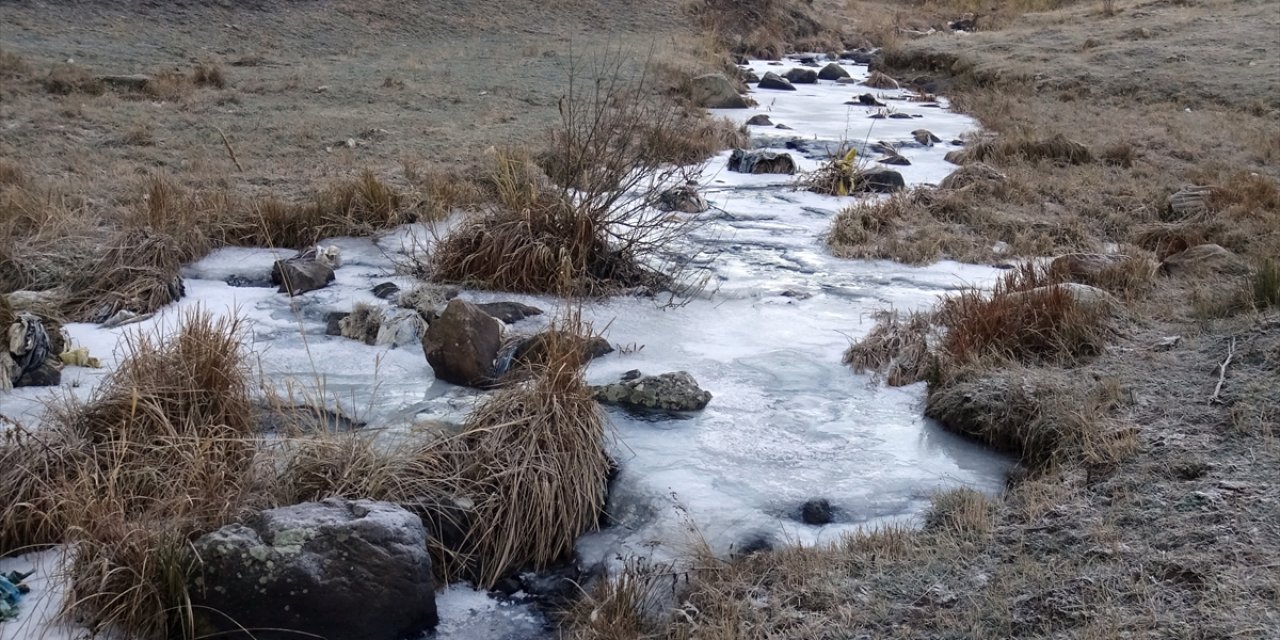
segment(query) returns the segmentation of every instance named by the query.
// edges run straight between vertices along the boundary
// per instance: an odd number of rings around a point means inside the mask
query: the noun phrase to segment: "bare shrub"
[[[662,188],[687,180],[690,171],[668,163],[672,127],[678,127],[678,115],[650,96],[647,72],[628,82],[621,58],[610,58],[595,70],[595,80],[584,84],[571,69],[568,93],[560,102],[561,125],[551,133],[551,149],[540,157],[546,176],[523,154],[513,151],[499,151],[488,180],[496,203],[478,212],[442,240],[429,260],[436,279],[507,291],[575,295],[598,295],[638,288],[654,291],[671,285],[678,266],[655,264],[667,257],[669,245],[683,235],[692,220],[656,211],[647,206]],[[653,132],[666,132],[660,141]]]

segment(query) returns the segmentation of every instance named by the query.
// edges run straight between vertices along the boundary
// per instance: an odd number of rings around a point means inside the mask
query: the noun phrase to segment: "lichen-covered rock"
[[[607,385],[596,387],[596,398],[603,403],[638,409],[678,411],[697,411],[703,409],[713,397],[711,393],[700,388],[695,379],[688,372],[680,371],[653,376],[646,376]]]
[[[192,548],[198,563],[191,586],[193,604],[202,617],[202,625],[220,633],[216,637],[270,640],[315,637],[331,640],[399,640],[419,637],[435,627],[437,619],[431,558],[427,551],[427,533],[419,517],[393,504],[366,500],[330,499],[264,511],[242,524],[230,525],[196,539]]]

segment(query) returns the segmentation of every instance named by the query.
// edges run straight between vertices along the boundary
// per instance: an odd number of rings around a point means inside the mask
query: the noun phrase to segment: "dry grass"
[[[982,361],[1007,360],[1031,364],[1077,365],[1101,353],[1110,333],[1110,310],[1104,306],[1081,302],[1069,289],[1056,283],[1051,275],[1040,269],[1025,264],[1005,276],[990,293],[974,290],[965,291],[944,299],[937,310],[937,321],[945,329],[939,346],[948,367],[971,365]]]
[[[975,261],[992,256],[991,243],[983,241],[964,225],[954,219],[956,211],[964,215],[976,195],[932,192],[923,187],[915,190],[892,194],[888,198],[862,200],[841,211],[834,219],[826,240],[831,251],[838,257],[854,259],[887,259],[914,264],[925,264],[946,258]]]
[[[196,86],[209,87],[220,89],[227,88],[227,80],[222,66],[213,62],[212,64],[199,64],[194,67],[191,74],[191,80]]]
[[[479,585],[489,587],[511,571],[527,567],[543,568],[568,557],[579,535],[596,527],[606,499],[606,481],[610,465],[604,446],[606,420],[582,374],[583,357],[577,340],[556,341],[554,335],[579,335],[577,328],[566,326],[568,333],[554,332],[548,343],[549,357],[531,381],[501,391],[485,400],[468,418],[462,436],[468,444],[472,476],[482,479],[486,489],[476,508],[476,525],[467,541],[475,562],[470,572]]]
[[[811,3],[801,3],[790,0],[694,0],[687,6],[703,32],[714,34],[718,38],[721,47],[735,54],[759,58],[776,59],[791,51],[829,51],[842,47],[840,35],[812,14]]]
[[[931,507],[924,517],[924,529],[929,530],[940,530],[961,538],[980,538],[989,535],[994,529],[995,504],[988,496],[969,488],[959,488],[937,494],[933,497]]]
[[[1252,277],[1252,285],[1254,305],[1259,309],[1263,309],[1280,306],[1280,262],[1270,259],[1261,262]]]
[[[138,638],[193,637],[194,631],[186,589],[188,537],[223,525],[247,505],[257,453],[244,357],[236,323],[197,313],[187,316],[172,339],[142,334],[128,337],[126,359],[88,401],[58,407],[40,433],[23,432],[5,443],[0,455],[11,461],[26,460],[16,468],[30,475],[18,483],[23,498],[5,505],[0,515],[6,545],[71,542],[70,593],[62,614],[97,629],[115,629]]]
[[[1045,161],[1068,165],[1085,164],[1093,161],[1094,157],[1087,147],[1060,134],[1047,137],[1039,137],[1028,134],[1016,134],[975,142],[959,150],[948,154],[949,161],[962,165],[974,162],[982,162],[995,165],[1005,165],[1022,161],[1036,162]]]
[[[856,373],[871,373],[892,386],[906,385],[928,378],[928,368],[933,366],[929,346],[930,335],[936,331],[931,313],[920,313],[900,314],[894,311],[881,313],[871,332],[865,337],[853,343],[845,352],[843,358],[844,363],[852,366]]]
[[[105,91],[105,85],[84,69],[71,64],[55,65],[43,79],[43,87],[50,93],[60,95],[82,94],[99,95]]]

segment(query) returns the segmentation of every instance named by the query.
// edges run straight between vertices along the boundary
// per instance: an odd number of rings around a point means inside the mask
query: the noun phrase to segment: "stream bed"
[[[726,151],[707,162],[699,182],[712,207],[691,242],[712,259],[701,264],[709,284],[684,305],[664,308],[650,299],[623,297],[588,303],[582,313],[618,350],[591,363],[586,375],[593,384],[608,383],[634,368],[648,374],[687,370],[714,396],[706,410],[676,419],[652,419],[610,408],[613,453],[621,468],[608,506],[613,526],[580,539],[580,562],[615,566],[629,555],[672,561],[703,540],[719,553],[762,542],[810,544],[836,541],[843,534],[892,522],[913,522],[938,490],[962,486],[999,492],[1010,460],[945,431],[922,417],[923,384],[891,389],[853,372],[840,361],[845,347],[871,329],[877,311],[925,309],[950,290],[992,284],[1001,272],[994,268],[946,262],[916,268],[885,261],[851,261],[831,257],[822,239],[836,213],[856,200],[797,191],[794,176],[731,174]],[[374,284],[391,281],[406,289],[414,281],[395,272],[406,253],[428,247],[441,230],[409,225],[374,239],[337,238],[324,243],[341,246],[344,262],[333,285],[292,300],[270,288],[230,287],[231,276],[261,277],[283,253],[268,249],[224,248],[185,269],[187,296],[143,323],[113,330],[79,323],[66,327],[72,341],[103,360],[104,369],[66,367],[61,388],[26,388],[0,394],[4,414],[28,424],[38,423],[44,401],[60,393],[85,397],[120,360],[124,333],[171,328],[184,312],[196,307],[242,318],[256,367],[279,388],[321,389],[326,404],[391,435],[427,420],[462,421],[483,393],[435,380],[418,343],[388,349],[325,334],[325,314],[363,302],[384,304],[371,293]],[[791,129],[751,126],[755,145],[792,153],[802,171],[815,169],[824,153],[835,153],[845,145],[879,141],[895,144],[912,165],[896,167],[909,185],[938,182],[955,168],[942,159],[952,144],[916,144],[912,131],[924,128],[947,142],[977,128],[975,122],[936,103],[908,102],[905,92],[821,81],[789,91],[752,90],[758,107],[715,112],[739,122],[761,113]],[[503,603],[464,586],[453,586],[440,599],[442,625],[435,637],[443,639],[513,640],[543,636],[543,618],[530,607]],[[464,290],[461,297],[475,301],[514,300],[541,307],[548,315],[522,320],[509,330],[537,332],[561,305],[555,298]],[[797,517],[802,502],[824,498],[834,507],[835,522],[824,526],[804,525]],[[28,635],[42,620],[5,623],[0,638],[59,637],[54,630]],[[783,72],[800,63],[751,62],[753,72]],[[869,92],[888,107],[846,105]],[[866,66],[845,65],[855,80],[867,77]],[[0,560],[0,570],[20,568],[24,558]],[[877,111],[911,115],[872,120]]]

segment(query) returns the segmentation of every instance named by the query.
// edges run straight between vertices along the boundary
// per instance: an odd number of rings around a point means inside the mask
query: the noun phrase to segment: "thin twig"
[[[1233,337],[1229,346],[1227,355],[1223,362],[1219,365],[1219,379],[1215,387],[1214,393],[1209,400],[1209,404],[1218,404],[1222,403],[1220,396],[1221,391],[1225,381],[1225,375],[1227,368],[1231,361],[1234,355],[1236,343],[1236,339]]]
[[[232,146],[224,131],[220,128],[215,126],[215,128],[219,133],[230,158],[237,168],[237,170],[243,172],[244,170],[236,155]]]

